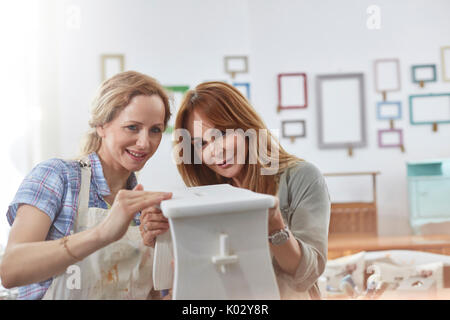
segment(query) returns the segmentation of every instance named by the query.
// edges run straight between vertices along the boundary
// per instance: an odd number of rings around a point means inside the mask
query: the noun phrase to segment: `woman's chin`
[[[232,178],[236,177],[239,173],[239,168],[234,165],[227,168],[222,168],[218,167],[217,170],[215,170],[217,173],[223,177],[231,179]]]
[[[131,172],[133,172],[140,171],[145,165],[147,161],[144,161],[140,163],[136,163],[128,161],[125,163],[124,163],[123,167],[127,170]]]

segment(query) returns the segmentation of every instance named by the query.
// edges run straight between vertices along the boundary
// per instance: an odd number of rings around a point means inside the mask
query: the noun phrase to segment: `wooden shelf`
[[[376,183],[376,176],[381,172],[373,171],[374,172],[369,171],[365,172],[352,172],[330,173],[325,173],[324,176],[329,177],[342,177],[368,175],[372,177],[372,186],[373,200],[370,202],[345,202],[343,203],[335,202],[331,204],[329,232],[330,235],[346,234],[350,233],[355,234],[361,233],[367,236],[377,236],[378,232],[377,204]]]

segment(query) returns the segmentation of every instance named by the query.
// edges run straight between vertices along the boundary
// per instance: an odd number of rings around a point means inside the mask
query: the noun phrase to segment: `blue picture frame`
[[[402,106],[401,101],[383,101],[381,102],[377,102],[377,119],[382,120],[394,120],[401,119],[402,117]],[[393,105],[397,106],[397,112],[396,116],[392,117],[388,116],[384,116],[382,112],[383,105]]]
[[[232,85],[237,88],[240,87],[245,87],[245,91],[246,93],[245,97],[250,101],[251,100],[251,96],[250,83],[246,82],[233,82]]]
[[[413,116],[413,100],[416,99],[420,99],[433,97],[448,96],[450,101],[450,93],[445,93],[435,94],[431,94],[410,95],[409,98],[409,105],[410,123],[413,125],[434,125],[444,123],[450,123],[450,119],[446,120],[426,121],[414,121]],[[449,109],[450,107],[450,103],[449,104]]]

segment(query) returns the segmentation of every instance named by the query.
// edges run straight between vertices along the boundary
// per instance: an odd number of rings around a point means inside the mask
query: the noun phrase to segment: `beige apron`
[[[66,272],[54,278],[43,299],[62,299],[66,300],[75,299],[147,299],[153,286],[152,275],[153,249],[144,245],[140,233],[138,226],[130,226],[122,238],[93,253],[74,265],[68,267]],[[91,171],[89,160],[85,159],[85,164],[81,165],[81,187],[79,197],[79,206],[73,232],[77,233],[91,228],[99,224],[108,215],[108,210],[100,208],[88,208]]]

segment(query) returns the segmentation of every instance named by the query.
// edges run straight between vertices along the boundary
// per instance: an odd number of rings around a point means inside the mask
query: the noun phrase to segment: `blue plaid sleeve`
[[[7,218],[10,225],[12,225],[17,213],[18,208],[20,204],[27,204],[35,207],[47,214],[53,223],[55,218],[62,208],[64,194],[66,185],[64,172],[65,168],[64,162],[58,159],[50,159],[39,164],[25,177],[16,194],[8,209]]]

